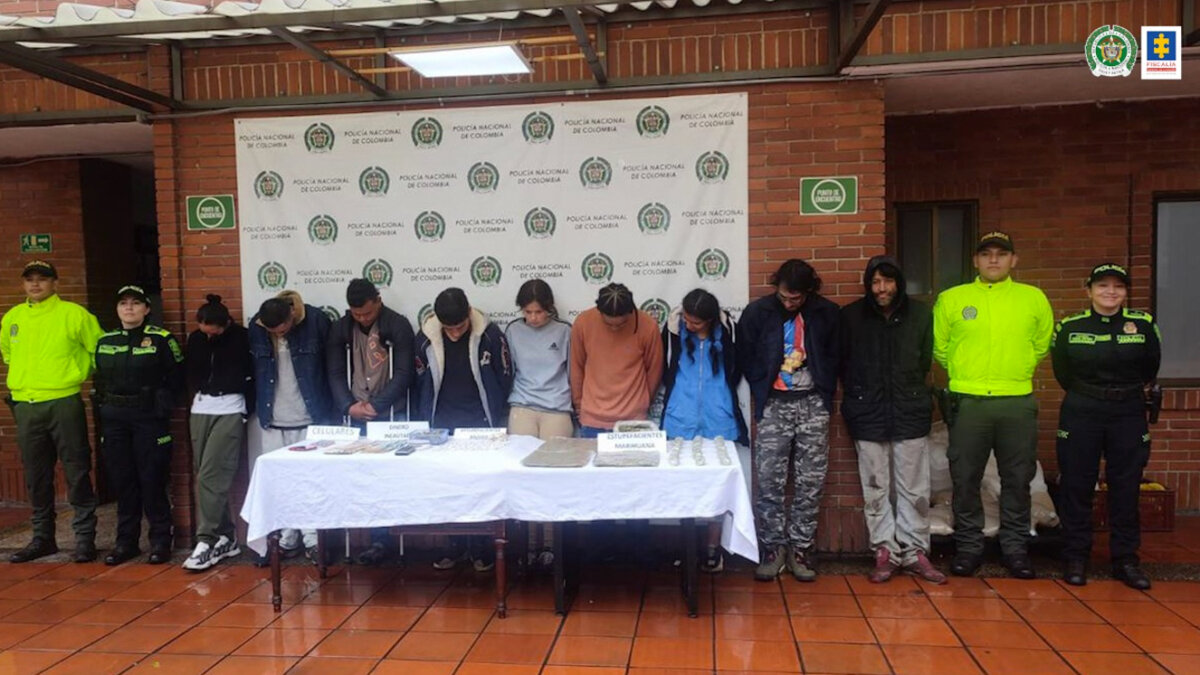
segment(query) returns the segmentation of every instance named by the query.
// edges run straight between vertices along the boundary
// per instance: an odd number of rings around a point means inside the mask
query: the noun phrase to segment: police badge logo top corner
[[[1141,64],[1141,80],[1181,80],[1182,56],[1180,50],[1182,46],[1182,26],[1143,26],[1141,30],[1142,57]]]
[[[1124,27],[1114,24],[1100,26],[1091,33],[1085,43],[1085,55],[1087,63],[1093,74],[1098,77],[1125,77],[1131,74],[1138,55],[1138,44],[1134,35]]]

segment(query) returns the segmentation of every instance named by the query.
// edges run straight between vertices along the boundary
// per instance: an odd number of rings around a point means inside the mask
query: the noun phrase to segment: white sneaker
[[[300,531],[295,529],[282,529],[280,535],[279,546],[284,556],[288,557],[296,555],[303,551]]]
[[[181,566],[185,569],[191,571],[202,571],[208,569],[217,564],[221,560],[239,555],[241,552],[237,542],[222,534],[215,545],[210,545],[205,542],[199,542],[191,554]]]
[[[218,559],[213,556],[213,547],[205,542],[199,542],[191,554],[182,565],[183,569],[191,571],[202,571],[210,568],[218,562]]]
[[[225,535],[221,535],[212,549],[212,555],[215,560],[221,560],[238,556],[241,552],[239,545],[236,539],[232,539]]]

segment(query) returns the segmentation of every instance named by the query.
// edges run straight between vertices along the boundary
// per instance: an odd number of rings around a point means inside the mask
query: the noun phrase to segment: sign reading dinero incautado
[[[209,196],[190,196],[186,197],[187,219],[187,230],[235,229],[234,210],[234,201],[232,195],[211,195]]]
[[[800,185],[800,215],[821,215],[854,214],[858,213],[858,176],[840,176],[838,177],[818,177],[802,178]]]

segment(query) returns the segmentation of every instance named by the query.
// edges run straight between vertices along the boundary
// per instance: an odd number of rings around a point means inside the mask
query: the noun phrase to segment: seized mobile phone
[[[402,441],[394,444],[396,446],[394,449],[394,454],[398,456],[404,456],[411,455],[416,450],[416,446],[406,441]]]
[[[300,443],[287,447],[287,450],[292,451],[303,452],[315,450],[320,446],[316,443],[308,444],[304,443]]]

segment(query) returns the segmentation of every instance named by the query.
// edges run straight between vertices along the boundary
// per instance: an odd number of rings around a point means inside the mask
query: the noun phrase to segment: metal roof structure
[[[378,67],[359,72],[338,56],[387,53],[386,37],[400,33],[466,32],[479,25],[552,30],[556,35],[520,39],[529,43],[575,43],[579,52],[559,58],[584,59],[598,88],[606,85],[606,20],[634,20],[819,9],[830,11],[830,75],[835,75],[849,65],[888,5],[890,0],[641,0],[634,2],[599,3],[594,0],[262,0],[258,2],[223,0],[209,6],[173,0],[137,0],[133,10],[66,1],[58,4],[53,17],[0,15],[0,62],[92,93],[142,111],[157,113],[188,109],[178,90],[170,97],[61,59],[55,51],[77,47],[169,45],[176,63],[180,46],[211,46],[238,40],[263,40],[287,43],[355,82],[378,101],[394,97],[384,86],[380,74],[401,69]],[[374,38],[374,49],[324,51],[312,39],[350,38]]]
[[[565,9],[574,9],[599,17],[611,16],[623,10],[643,12],[654,9],[711,8],[719,14],[722,6],[771,4],[773,0],[644,0],[636,2],[598,3],[591,0],[418,0],[262,0],[258,2],[223,0],[210,7],[171,0],[137,0],[134,10],[72,2],[60,2],[53,17],[0,16],[0,42],[30,42],[42,44],[62,44],[105,37],[126,37],[150,41],[173,40],[200,40],[270,34],[270,27],[286,26],[297,32],[352,28],[388,28],[443,24],[512,21],[525,17],[547,18]]]

